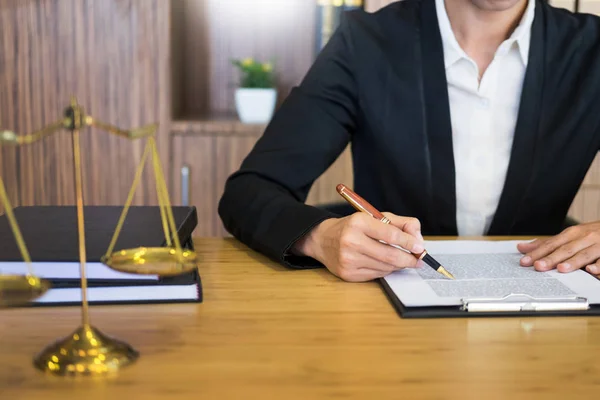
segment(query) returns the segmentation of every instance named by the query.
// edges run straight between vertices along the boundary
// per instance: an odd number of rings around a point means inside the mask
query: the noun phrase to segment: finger
[[[341,267],[350,270],[355,270],[361,268],[371,269],[388,274],[402,268],[401,267],[381,261],[365,254],[363,254],[355,250],[349,250],[347,254],[344,255],[340,261]]]
[[[377,226],[373,229],[383,229],[384,231],[390,229],[399,231],[399,229],[377,221],[370,217],[368,221],[360,221],[350,222],[340,238],[339,243],[340,248],[339,261],[340,266],[353,266],[357,268],[363,266],[359,263],[364,261],[364,259],[358,259],[361,255],[396,269],[416,266],[418,261],[416,256],[404,250],[395,248],[388,244],[381,243],[377,240],[370,237],[365,232],[367,224],[374,222]],[[400,231],[404,235],[416,240],[409,235]]]
[[[367,282],[376,279],[381,278],[389,274],[385,272],[370,269],[366,268],[357,268],[359,269],[348,270],[350,271],[341,270],[337,273],[338,277],[348,282]]]
[[[596,263],[592,264],[591,264],[586,267],[586,271],[594,275],[600,275],[600,266]]]
[[[345,235],[340,239],[341,251],[340,257],[342,265],[355,265],[360,266],[360,264],[356,264],[359,260],[357,259],[359,255],[362,255],[386,265],[392,266],[396,269],[416,266],[418,260],[416,256],[404,250],[393,247],[389,244],[382,243],[370,237],[364,231],[355,230]]]
[[[384,212],[383,214],[389,219],[391,224],[412,235],[419,240],[422,241],[424,240],[421,232],[421,223],[417,218],[409,217],[398,216],[392,213]]]
[[[567,263],[567,265],[563,265],[561,269],[568,271],[572,270],[573,266],[566,262],[581,251],[583,253],[589,258],[588,252],[588,248],[598,243],[594,235],[589,234],[581,238],[574,240],[563,245],[548,255],[534,262],[535,269],[539,271],[545,271],[556,268],[558,264]],[[594,257],[596,258],[589,259],[584,264],[579,265],[580,268],[599,258],[600,254],[599,254]],[[577,260],[577,261],[581,260],[581,255]]]
[[[395,266],[395,269],[408,268],[413,268],[417,266],[419,260],[414,255],[403,250],[398,249],[386,244],[381,243],[365,236],[366,242],[361,246],[363,254],[384,264]]]
[[[537,261],[553,252],[561,246],[571,241],[577,237],[579,231],[570,228],[557,235],[547,239],[542,240],[540,244],[534,250],[527,252],[521,260],[521,265],[526,266],[531,266]]]
[[[361,231],[369,237],[376,240],[382,240],[387,243],[397,245],[413,253],[420,254],[424,249],[422,242],[411,235],[403,231],[399,228],[390,224],[384,224],[372,218],[365,219],[357,219],[357,223],[361,225],[356,228],[363,230]]]
[[[524,254],[532,251],[539,247],[546,239],[536,239],[531,241],[518,243],[517,248],[520,252]]]
[[[578,269],[582,268],[594,262],[600,258],[600,243],[595,243],[584,249],[577,252],[576,254],[562,262],[557,265],[557,270],[560,272],[571,272]]]

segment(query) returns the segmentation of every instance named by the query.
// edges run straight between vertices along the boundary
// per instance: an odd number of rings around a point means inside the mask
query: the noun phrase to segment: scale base
[[[71,335],[48,346],[34,358],[34,365],[42,371],[61,376],[101,376],[117,372],[121,369],[129,365],[139,358],[139,353],[126,343],[107,336],[94,327],[85,325],[74,331]]]

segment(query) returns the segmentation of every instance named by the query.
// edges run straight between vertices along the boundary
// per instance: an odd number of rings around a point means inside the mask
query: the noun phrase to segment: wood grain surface
[[[21,134],[29,133],[61,118],[72,96],[76,96],[87,112],[101,121],[127,129],[155,122],[161,123],[158,142],[165,167],[168,155],[170,95],[169,52],[169,2],[161,0],[0,0],[0,130],[9,129]],[[19,149],[4,147],[0,156],[3,176],[9,183],[9,191],[22,205],[45,204],[74,204],[71,135],[63,131],[55,136]],[[134,171],[143,149],[143,142],[131,142],[95,129],[87,129],[82,135],[84,191],[86,204],[122,204],[132,183]],[[151,175],[147,174],[143,184],[135,198],[136,203],[156,204]]]
[[[114,399],[326,399],[596,399],[600,388],[600,321],[598,317],[489,318],[408,320],[398,316],[376,282],[353,284],[340,281],[325,270],[288,270],[251,251],[232,239],[196,239],[196,247],[201,255],[200,269],[205,297],[202,304],[118,306],[91,307],[91,322],[106,333],[127,341],[142,353],[139,361],[115,377],[97,380],[73,380],[46,376],[33,368],[32,357],[46,345],[74,330],[79,322],[79,308],[49,308],[0,310],[0,398],[13,400]]]

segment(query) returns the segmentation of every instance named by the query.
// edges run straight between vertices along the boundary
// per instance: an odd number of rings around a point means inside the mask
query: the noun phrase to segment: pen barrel
[[[339,184],[336,188],[339,194],[347,200],[356,210],[364,212],[379,220],[390,223],[389,221],[383,214],[370,204],[364,199],[353,191],[342,184]]]
[[[441,264],[437,261],[430,255],[428,253],[424,252],[426,254],[421,258],[423,262],[424,262],[431,267],[437,271],[441,266]]]

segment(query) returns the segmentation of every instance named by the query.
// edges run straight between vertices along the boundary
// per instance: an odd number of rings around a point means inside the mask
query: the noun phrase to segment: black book
[[[173,277],[129,274],[113,270],[99,262],[107,250],[123,208],[122,206],[84,206],[84,217],[86,252],[86,269],[88,281],[88,299],[90,304],[158,303],[167,302],[202,302],[201,280],[197,271]],[[33,305],[81,304],[79,252],[76,206],[30,206],[14,208],[14,214],[31,257],[34,274],[51,282],[53,287],[46,294],[35,301]],[[159,206],[131,206],[128,212],[114,250],[142,247],[157,247],[166,246]],[[2,215],[0,219],[0,274],[25,274],[27,270],[6,216]],[[197,224],[197,213],[195,207],[179,206],[172,209],[179,240],[183,247],[193,249],[192,233]]]

